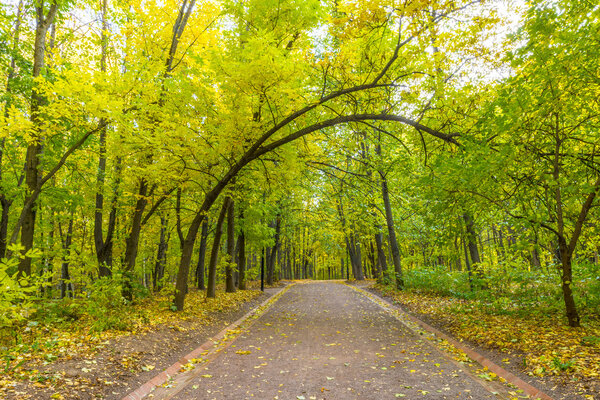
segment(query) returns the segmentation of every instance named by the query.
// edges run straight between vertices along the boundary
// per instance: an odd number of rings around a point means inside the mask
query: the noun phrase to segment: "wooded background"
[[[495,1],[292,1],[86,1],[40,0],[3,4],[0,8],[0,180],[2,213],[0,223],[0,319],[5,328],[26,321],[32,310],[60,298],[98,299],[98,292],[126,304],[161,290],[173,291],[173,309],[182,310],[186,293],[195,286],[213,296],[220,281],[232,292],[258,276],[261,263],[265,263],[267,284],[280,279],[374,278],[402,289],[407,286],[463,297],[483,296],[492,307],[566,314],[568,325],[578,326],[582,318],[597,318],[600,306],[598,230],[600,54],[600,10],[593,2],[564,0],[523,3]]]

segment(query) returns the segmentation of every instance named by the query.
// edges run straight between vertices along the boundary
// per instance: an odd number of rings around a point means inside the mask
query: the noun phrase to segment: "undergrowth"
[[[579,267],[574,271],[581,277],[574,289],[582,319],[582,328],[567,327],[558,278],[554,272],[518,270],[504,271],[486,271],[486,280],[494,283],[486,286],[491,289],[471,289],[468,274],[464,272],[448,272],[438,268],[408,271],[405,276],[405,290],[397,291],[388,285],[377,285],[378,289],[414,312],[425,314],[443,325],[448,331],[456,336],[509,354],[516,353],[522,355],[523,368],[532,376],[558,375],[574,381],[600,378],[600,357],[599,282],[596,269],[590,266]],[[485,282],[472,281],[475,287],[486,287]]]
[[[193,329],[213,323],[216,319],[216,314],[236,310],[244,303],[258,297],[261,292],[254,290],[238,291],[234,293],[217,292],[217,298],[206,300],[204,292],[192,290],[186,298],[186,306],[183,312],[175,312],[171,311],[172,292],[168,290],[141,300],[135,304],[127,304],[120,295],[120,287],[114,281],[106,280],[95,283],[86,297],[73,299],[67,298],[59,300],[45,299],[38,300],[37,311],[19,324],[0,329],[0,398],[3,389],[11,385],[16,379],[39,383],[38,368],[57,360],[78,357],[92,357],[112,339],[120,336],[150,331],[159,325],[169,326],[180,331]]]

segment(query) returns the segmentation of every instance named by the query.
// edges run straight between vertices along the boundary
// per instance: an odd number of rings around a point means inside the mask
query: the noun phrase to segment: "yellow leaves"
[[[12,104],[8,110],[8,116],[0,115],[0,139],[1,139],[16,135],[23,135],[27,143],[34,143],[34,136],[33,125],[27,116],[22,113]]]
[[[251,354],[251,351],[245,350],[239,350],[235,352],[236,354],[243,355],[247,355]]]
[[[4,389],[15,379],[30,379],[33,383],[40,372],[33,367],[55,360],[82,359],[84,364],[78,367],[79,375],[84,376],[97,370],[98,366],[94,357],[99,348],[106,346],[111,339],[150,330],[159,325],[173,327],[173,330],[184,331],[198,328],[212,323],[216,320],[211,314],[219,312],[236,310],[244,303],[260,295],[260,291],[256,290],[239,291],[235,293],[227,293],[217,292],[217,298],[209,302],[204,301],[204,293],[191,290],[188,296],[185,310],[181,313],[173,313],[168,307],[172,300],[172,295],[167,293],[143,300],[136,304],[122,310],[121,318],[130,324],[131,331],[127,332],[111,330],[91,333],[90,328],[95,321],[87,314],[72,323],[67,324],[63,321],[54,325],[47,324],[31,325],[30,330],[22,332],[21,345],[8,350],[6,354],[14,356],[14,360],[6,364],[7,372],[0,379],[0,398]],[[157,367],[153,364],[142,361],[142,353],[135,352],[113,359],[114,366],[128,371],[153,371]],[[189,370],[206,360],[200,358],[191,360],[181,370]],[[75,380],[67,381],[62,377],[66,385],[79,385],[81,381]],[[47,387],[52,384],[53,380],[48,379],[37,383]],[[230,329],[227,337],[240,333],[240,329]],[[57,392],[55,399],[63,399],[62,394]],[[31,346],[27,343],[40,343],[39,347]],[[104,384],[114,384],[108,381]]]
[[[502,108],[500,106],[496,106],[494,110],[494,114],[498,117],[500,117],[504,115]]]
[[[191,362],[181,365],[180,372],[183,372],[191,370],[195,368],[195,365]]]
[[[549,316],[529,316],[524,318],[508,315],[491,315],[484,312],[476,301],[468,301],[447,297],[405,291],[392,294],[396,299],[414,312],[426,314],[436,320],[444,323],[447,329],[459,338],[476,342],[503,351],[524,353],[523,363],[529,374],[538,376],[566,374],[576,378],[597,378],[600,374],[600,356],[598,352],[598,343],[593,338],[600,338],[600,326],[588,326],[576,330],[565,326],[562,322]],[[443,341],[439,344],[446,350],[451,352],[456,360],[467,363],[473,362],[463,353]],[[495,374],[484,372],[484,379],[497,379]],[[512,359],[504,358],[502,364],[510,364]]]

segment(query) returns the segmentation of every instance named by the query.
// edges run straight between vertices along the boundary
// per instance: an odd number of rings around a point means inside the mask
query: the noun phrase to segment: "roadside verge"
[[[152,393],[154,399],[169,399],[185,387],[187,383],[199,373],[200,369],[196,367],[214,360],[220,352],[232,344],[242,331],[250,327],[254,321],[267,311],[294,283],[288,285],[221,331],[214,336],[145,383],[124,397],[123,400],[140,400]]]
[[[547,400],[554,400],[550,396],[526,382],[485,357],[469,347],[428,324],[413,316],[405,312],[399,307],[376,295],[356,286],[347,284],[351,288],[360,293],[379,306],[392,314],[397,319],[410,329],[418,333],[418,328],[422,329],[449,344],[462,352],[473,361],[478,363],[507,383],[517,388],[532,399]]]

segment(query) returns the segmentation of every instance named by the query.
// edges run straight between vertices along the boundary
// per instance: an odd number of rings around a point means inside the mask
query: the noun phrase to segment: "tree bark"
[[[195,273],[197,286],[198,290],[205,290],[205,260],[207,243],[208,233],[208,216],[202,224],[201,237],[199,249],[198,260]]]
[[[122,293],[123,297],[129,301],[133,301],[133,287],[132,289],[133,276],[135,267],[142,224],[142,219],[143,213],[148,201],[147,197],[148,187],[148,183],[145,178],[141,178],[139,185],[138,194],[134,212],[132,217],[131,228],[128,236],[126,240],[126,245],[124,261],[124,278]]]
[[[377,261],[377,259],[374,245],[372,239],[370,242],[370,246],[369,257],[371,261],[371,265],[372,277],[377,280],[379,281],[381,277],[382,272],[380,264]]]
[[[375,238],[377,253],[377,262],[382,273],[381,276],[384,282],[389,282],[389,276],[386,256],[383,247],[383,235],[381,232],[381,227],[377,225],[377,233],[375,234]]]
[[[471,263],[469,258],[467,242],[464,238],[462,238],[463,250],[464,250],[465,264],[467,270],[468,276],[469,285],[471,292],[474,289],[472,279],[472,274]]]
[[[67,295],[72,298],[73,296],[73,289],[70,280],[69,266],[70,264],[70,250],[72,242],[73,232],[73,215],[71,215],[63,244],[63,249],[64,253],[62,261],[61,270],[60,293],[61,299],[66,297]]]
[[[166,216],[161,216],[161,221],[160,238],[157,250],[157,254],[156,261],[153,273],[153,288],[155,291],[162,289],[161,280],[163,279],[167,258],[168,244],[167,233],[168,225],[168,221]]]
[[[389,242],[392,255],[392,259],[394,266],[396,286],[397,289],[402,290],[404,287],[403,273],[402,268],[399,248],[395,231],[395,227],[389,194],[387,180],[382,171],[379,171],[381,182],[381,190],[385,211]]]
[[[244,230],[242,229],[238,238],[239,243],[238,248],[238,269],[239,273],[238,288],[241,290],[246,290],[246,241],[245,237]]]
[[[357,280],[364,280],[362,259],[361,248],[360,244],[356,239],[356,233],[353,231],[350,235],[350,244],[351,252],[350,252],[353,269],[354,278]]]
[[[572,327],[580,327],[580,320],[573,294],[571,287],[572,283],[572,253],[564,238],[559,238],[559,249],[561,261],[561,286],[568,324]]]
[[[465,223],[466,233],[466,239],[471,261],[471,268],[475,275],[479,279],[483,279],[483,273],[480,265],[481,263],[479,251],[477,243],[477,234],[475,230],[473,216],[469,213],[463,214],[463,219]]]
[[[40,188],[41,176],[41,161],[43,136],[42,123],[40,116],[40,108],[45,104],[46,100],[40,92],[34,87],[31,96],[31,112],[30,117],[34,130],[34,141],[27,146],[25,166],[25,180],[27,187],[27,192],[24,205],[21,232],[21,244],[24,248],[23,255],[33,248],[36,215],[35,198]],[[44,7],[42,3],[35,5],[36,15],[36,24],[32,78],[34,79],[40,76],[45,63],[45,45],[47,32],[54,20],[58,9],[57,2],[50,5],[47,15],[44,15]],[[18,270],[20,276],[29,276],[31,272],[31,257],[23,257],[19,263]]]
[[[116,185],[113,201],[109,217],[109,221],[105,240],[103,236],[104,189],[106,173],[106,164],[107,160],[106,153],[107,121],[101,118],[100,125],[102,127],[99,133],[99,156],[97,176],[96,203],[96,207],[94,217],[94,241],[98,266],[98,272],[100,277],[110,277],[112,273],[111,269],[112,265],[113,236],[116,220],[116,195],[118,191],[118,182]],[[100,70],[106,73],[106,63],[108,43],[107,0],[102,0],[102,21]],[[117,160],[117,166],[115,169],[118,175],[120,168],[120,160]]]
[[[214,235],[209,266],[206,298],[216,298],[216,280],[217,266],[220,248],[220,244],[222,233],[222,227],[229,205],[229,196],[224,201],[218,218]],[[183,307],[183,297],[180,297],[182,300],[180,311]],[[179,303],[175,305],[179,308]],[[177,302],[178,297],[176,297]]]
[[[379,168],[378,173],[380,177],[381,193],[384,204],[386,223],[388,230],[388,238],[394,267],[396,288],[400,290],[404,288],[403,272],[401,262],[400,252],[396,236],[394,219],[388,189],[387,178],[383,170]],[[380,158],[382,153],[381,146],[381,139],[380,136],[375,148],[375,152]]]
[[[281,218],[278,214],[275,221],[275,227],[274,244],[272,248],[268,255],[267,273],[267,277],[266,281],[267,285],[274,285],[274,275],[276,264],[276,256],[279,248],[280,240],[279,241],[281,226]]]
[[[0,194],[0,204],[2,207],[2,211],[0,219],[0,260],[6,256],[8,225],[10,213],[10,208],[13,201],[6,198],[4,194]]]
[[[234,293],[236,290],[234,275],[234,269],[233,267],[235,259],[235,201],[230,197],[228,197],[227,222],[227,252],[229,256],[228,262],[226,266],[226,293]]]

